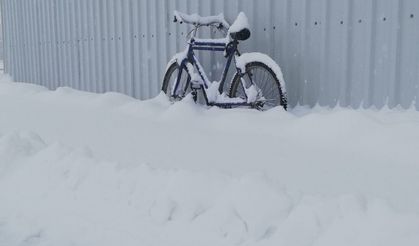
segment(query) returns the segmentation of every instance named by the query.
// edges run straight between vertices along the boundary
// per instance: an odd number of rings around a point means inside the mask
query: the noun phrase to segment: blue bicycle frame
[[[228,71],[232,61],[236,54],[240,55],[237,49],[238,41],[234,40],[228,43],[216,39],[212,40],[203,40],[192,37],[188,43],[187,55],[182,61],[178,62],[180,65],[178,76],[172,92],[172,97],[178,89],[183,71],[187,71],[191,78],[194,71],[190,71],[188,64],[191,64],[197,72],[202,82],[199,85],[203,92],[207,105],[212,106],[226,107],[237,106],[254,106],[256,102],[247,102],[247,99],[238,98],[232,102],[219,102],[209,99],[207,95],[207,90],[212,84],[209,80],[194,53],[194,50],[220,52],[225,52],[225,56],[227,60],[218,86],[218,92],[222,94]],[[237,73],[241,76],[243,76],[243,71],[236,66]],[[193,99],[197,99],[195,94]],[[196,91],[192,92],[196,93]]]

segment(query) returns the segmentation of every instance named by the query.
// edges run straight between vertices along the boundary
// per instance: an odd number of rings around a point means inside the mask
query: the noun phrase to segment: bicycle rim
[[[261,95],[261,99],[264,103],[262,109],[265,110],[278,106],[282,105],[286,110],[286,100],[285,96],[282,92],[279,82],[275,74],[269,67],[262,63],[258,62],[253,62],[246,65],[246,74],[242,77],[236,75],[232,84],[230,92],[230,97],[235,97],[246,98],[246,96],[241,79],[243,79],[247,87],[252,84],[256,86]]]
[[[180,99],[184,97],[190,90],[189,85],[190,81],[190,77],[185,68],[182,72],[178,87],[175,93],[172,98],[172,92],[174,87],[177,80],[180,69],[180,66],[176,63],[175,63],[170,66],[165,76],[162,88],[162,91],[168,96],[173,99]]]

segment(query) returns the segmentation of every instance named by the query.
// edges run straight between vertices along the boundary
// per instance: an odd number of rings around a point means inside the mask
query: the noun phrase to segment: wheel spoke
[[[172,93],[178,77],[179,75],[179,67],[176,63],[174,66],[169,69],[164,79],[168,81],[164,81],[165,85],[166,86],[162,88],[166,95],[167,95],[173,99],[180,99],[184,97],[187,93],[189,88],[189,75],[186,71],[186,70],[182,71],[177,91],[173,93],[175,93],[172,98]]]
[[[247,69],[247,76],[244,76],[243,78],[248,86],[250,86],[252,82],[260,91],[262,95],[265,99],[265,103],[263,108],[269,108],[281,105],[281,92],[279,87],[279,83],[274,74],[265,67],[264,68],[264,64],[251,64]],[[235,91],[232,91],[232,95],[234,95],[237,97],[245,97],[245,92],[241,85],[236,85],[232,87]],[[234,83],[238,83],[237,81]]]

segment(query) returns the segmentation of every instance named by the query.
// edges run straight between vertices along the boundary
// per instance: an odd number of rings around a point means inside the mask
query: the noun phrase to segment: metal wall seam
[[[399,26],[396,31],[397,40],[396,43],[396,62],[395,60],[396,66],[394,76],[394,81],[396,81],[396,82],[393,89],[394,91],[392,100],[389,103],[390,106],[394,106],[399,102],[401,97],[400,93],[401,89],[401,82],[397,83],[397,81],[400,81],[401,75],[400,73],[401,69],[401,58],[403,37],[404,21],[404,8],[403,1],[398,1],[397,12],[397,23]]]
[[[4,49],[5,47],[3,59],[4,59],[4,70],[6,73],[10,73],[10,62],[12,58],[10,57],[11,45],[11,41],[10,39],[11,35],[11,31],[9,31],[10,26],[11,28],[10,13],[11,13],[9,7],[8,1],[7,1],[2,0],[1,3],[2,19],[2,23],[3,27],[2,27],[4,43]]]
[[[50,22],[49,21],[49,9],[50,9],[48,0],[44,0],[43,2],[44,20],[44,30],[45,34],[44,39],[45,53],[46,73],[46,82],[48,86],[48,88],[52,88],[52,69],[51,58],[50,39],[50,35],[51,31],[49,27]]]
[[[303,33],[302,40],[301,48],[302,52],[302,60],[301,67],[302,79],[301,77],[302,85],[302,89],[299,93],[299,103],[304,105],[305,104],[309,104],[309,97],[307,92],[311,90],[312,78],[308,71],[310,71],[312,65],[307,57],[310,52],[310,48],[309,47],[311,43],[312,38],[312,34],[310,31],[312,27],[311,22],[311,17],[312,13],[311,8],[311,1],[305,0],[303,3],[304,8],[304,12],[302,14],[304,17],[302,24]]]
[[[85,76],[84,78],[85,68],[83,46],[83,32],[82,7],[82,3],[86,0],[76,0],[75,5],[75,28],[76,26],[75,33],[76,37],[77,57],[77,63],[76,63],[78,70],[78,77],[77,81],[78,87],[76,87],[80,90],[86,90],[85,85]]]
[[[94,53],[94,49],[92,45],[93,39],[93,33],[92,26],[94,25],[93,16],[93,12],[91,11],[92,5],[93,0],[86,0],[84,6],[85,10],[84,11],[86,25],[85,23],[85,53],[86,65],[88,68],[86,75],[86,82],[90,92],[95,92],[96,90],[96,82],[94,77],[95,67],[93,62],[94,60],[95,55]]]
[[[27,72],[28,74],[27,82],[33,81],[34,76],[35,78],[34,51],[33,40],[34,30],[33,25],[32,2],[27,2],[25,5],[25,15],[27,19],[26,24],[28,28],[27,33],[27,41],[26,39],[28,49],[27,50],[27,56],[28,64],[29,68]]]
[[[27,18],[26,7],[27,3],[26,1],[22,1],[20,7],[20,11],[21,15],[20,19],[21,23],[21,31],[25,33],[22,33],[22,40],[21,47],[24,58],[23,61],[23,69],[22,80],[25,81],[29,81],[29,73],[30,69],[28,55],[28,27]]]
[[[125,83],[124,93],[127,94],[134,92],[133,81],[133,52],[132,54],[133,46],[133,39],[132,16],[132,0],[124,0],[122,7],[122,18],[121,22],[122,26],[122,45],[124,65],[124,73],[123,71]]]
[[[4,1],[0,1],[0,10],[2,14],[0,14],[0,21],[2,26],[1,29],[1,36],[3,40],[3,44],[2,42],[3,48],[2,46],[3,52],[3,57],[0,58],[3,59],[4,59],[3,67],[4,71],[8,72],[7,71],[7,65],[6,63],[8,60],[6,52],[7,52],[7,48],[6,48],[8,44],[7,43],[5,35],[4,36],[5,29],[7,25],[5,25],[3,24],[7,21],[7,17],[5,11],[5,3]]]
[[[81,41],[82,43],[81,24],[81,14],[80,5],[81,1],[85,1],[83,0],[75,0],[74,5],[74,28],[75,50],[75,64],[77,72],[76,75],[76,80],[73,82],[76,82],[77,89],[82,90],[83,90],[84,79],[83,74],[84,66],[82,56],[82,48]]]
[[[87,8],[86,4],[89,0],[81,0],[79,3],[79,25],[80,47],[80,57],[81,63],[80,61],[81,66],[80,67],[82,72],[81,73],[81,79],[82,83],[81,86],[82,90],[89,91],[91,91],[91,88],[92,84],[90,80],[89,82],[89,69],[90,71],[89,62],[89,57],[88,50],[87,26],[91,23],[88,23],[87,14]]]
[[[110,67],[109,65],[110,76],[109,80],[110,84],[110,88],[112,91],[116,91],[116,87],[115,83],[116,77],[116,47],[115,42],[114,40],[116,36],[115,31],[115,1],[113,0],[108,0],[108,21],[109,35],[110,39],[108,45],[109,43],[109,48],[110,54],[109,61]]]
[[[373,105],[380,108],[386,104],[388,100],[389,94],[388,88],[393,86],[394,81],[392,81],[394,77],[395,67],[394,63],[396,59],[395,55],[396,47],[396,42],[395,38],[398,36],[393,34],[397,29],[397,1],[387,0],[380,0],[382,1],[377,1],[376,10],[377,11],[375,20],[376,26],[376,41],[374,47],[375,50],[373,59],[375,59],[374,74],[374,82],[372,89],[372,97]]]
[[[7,48],[6,54],[8,54],[4,57],[5,71],[8,73],[13,76],[13,65],[12,63],[14,58],[12,54],[12,43],[13,43],[12,39],[13,33],[12,29],[13,25],[11,18],[12,11],[10,7],[10,2],[8,1],[3,1],[5,8],[4,6],[5,11],[3,13],[7,15],[6,20],[8,20],[2,23],[4,32],[4,34],[3,38],[7,39],[7,44],[6,48]]]
[[[102,47],[102,43],[101,32],[102,28],[101,26],[102,24],[100,19],[101,13],[101,7],[100,5],[102,1],[100,0],[94,0],[94,6],[92,7],[94,16],[94,21],[95,23],[93,27],[94,31],[94,42],[93,42],[95,57],[93,62],[95,67],[95,76],[96,88],[96,92],[102,92],[104,91],[103,82],[104,84],[103,75],[102,65],[103,59],[101,53]]]
[[[74,51],[73,53],[74,40],[72,31],[73,27],[73,23],[72,22],[73,18],[72,16],[73,12],[71,8],[72,8],[73,4],[73,0],[64,1],[65,4],[66,2],[66,7],[62,10],[65,12],[67,25],[66,26],[66,37],[67,65],[67,74],[68,84],[70,87],[74,86],[73,77],[73,73],[74,75],[75,71],[73,67]]]
[[[71,81],[73,88],[79,88],[80,78],[79,61],[80,63],[79,56],[79,50],[77,30],[77,25],[76,4],[77,0],[70,0],[71,6],[70,4],[71,10],[71,44],[72,42],[71,49],[71,54],[72,58],[71,65],[72,69],[71,76]]]
[[[156,95],[159,90],[157,80],[158,82],[160,77],[158,68],[160,64],[160,60],[161,48],[158,41],[158,29],[157,25],[161,25],[161,18],[157,18],[158,14],[157,13],[157,7],[156,5],[157,1],[152,1],[148,3],[148,20],[147,22],[149,26],[151,35],[152,36],[148,35],[148,39],[150,46],[150,48],[148,56],[151,58],[153,57],[155,59],[149,59],[150,64],[151,68],[150,87],[151,88],[149,96]]]
[[[34,16],[34,12],[32,7],[33,3],[28,1],[25,5],[25,14],[26,18],[27,34],[27,41],[26,39],[27,51],[26,57],[28,64],[28,71],[26,71],[27,75],[27,80],[26,78],[26,82],[33,81],[36,76],[36,71],[35,60],[36,56],[33,36],[34,36],[35,33],[33,20]]]
[[[44,50],[45,68],[46,74],[45,81],[47,85],[48,88],[51,88],[52,84],[51,71],[52,71],[51,60],[50,56],[51,56],[50,52],[49,41],[50,32],[49,25],[49,4],[48,0],[44,0],[43,3],[43,20],[44,40],[44,44],[43,42]]]
[[[18,80],[21,73],[20,68],[20,63],[21,55],[19,52],[19,46],[20,44],[17,31],[14,31],[13,49],[14,65],[14,78]],[[18,17],[15,11],[18,11],[16,7],[17,3],[18,2],[12,2],[11,7],[12,5],[12,10],[13,26],[14,24],[13,30],[19,30],[18,19],[17,21]]]
[[[49,87],[53,89],[57,88],[57,84],[58,80],[57,76],[58,72],[58,67],[56,66],[60,63],[56,57],[56,40],[55,35],[54,20],[53,15],[54,17],[54,4],[56,0],[49,0],[48,3],[48,20],[49,26],[48,24],[49,34],[49,43],[50,57],[51,59],[50,64],[51,70],[50,74],[51,78],[51,87]]]
[[[20,80],[21,80],[22,76],[22,54],[20,51],[21,38],[18,32],[16,32],[15,37],[15,49],[14,49],[16,60],[15,64],[16,72],[15,79]],[[11,11],[15,11],[16,14],[13,15],[14,17],[15,30],[20,30],[20,26],[19,19],[20,21],[19,14],[20,13],[18,7],[19,2],[17,1],[15,1],[13,5],[13,10]]]
[[[17,35],[17,49],[19,57],[18,58],[18,62],[19,68],[17,68],[17,70],[19,73],[17,76],[17,77],[20,81],[24,79],[24,65],[25,67],[23,56],[24,56],[23,51],[23,39],[22,35]],[[15,7],[17,12],[16,17],[17,29],[22,31],[23,24],[22,26],[21,6],[22,2],[20,1],[16,1]]]
[[[45,1],[40,0],[42,1],[39,1],[40,21],[40,49],[41,55],[40,57],[42,69],[41,67],[41,78],[40,83],[44,83],[47,87],[49,86],[48,69],[48,63],[46,47],[46,34],[47,36],[46,24],[45,15],[46,17],[45,10]]]
[[[418,85],[419,77],[419,55],[419,49],[412,49],[410,48],[418,45],[419,41],[419,19],[417,18],[419,9],[419,1],[403,1],[403,15],[398,19],[402,20],[400,31],[400,60],[399,87],[399,99],[403,107],[410,107],[411,103],[416,103],[416,108],[419,109],[419,89]]]
[[[132,48],[133,62],[133,86],[134,88],[132,92],[131,92],[133,96],[137,97],[135,98],[140,98],[142,90],[141,83],[138,83],[141,81],[141,77],[140,54],[140,44],[141,34],[140,29],[139,6],[140,6],[139,1],[135,0],[133,0],[132,3],[132,14],[133,44]]]
[[[72,16],[73,12],[71,8],[72,8],[73,4],[73,0],[67,0],[69,1],[64,1],[66,7],[62,10],[65,14],[66,24],[65,34],[66,32],[66,64],[67,64],[66,68],[67,72],[66,79],[68,80],[68,84],[69,86],[74,88],[73,75],[75,71],[73,67],[73,63],[74,55],[73,48],[74,42],[72,30],[73,28],[73,24],[72,22],[73,18]]]
[[[84,19],[83,17],[84,23],[83,27],[84,43],[84,56],[86,69],[85,74],[85,80],[87,91],[94,92],[95,84],[95,82],[92,77],[92,72],[94,68],[94,67],[91,66],[92,55],[91,51],[93,50],[90,46],[91,42],[91,38],[90,27],[91,26],[93,25],[92,16],[90,12],[90,4],[92,0],[85,0],[82,6]]]
[[[69,9],[68,2],[69,1],[63,0],[62,1],[61,8],[60,12],[62,16],[63,24],[62,28],[63,28],[63,63],[62,61],[63,67],[63,83],[65,83],[68,87],[70,84],[71,63],[70,46],[70,26],[69,15],[67,10]]]
[[[57,65],[58,70],[57,75],[57,87],[63,86],[66,83],[63,83],[64,67],[64,63],[65,57],[63,53],[64,51],[63,43],[62,42],[64,38],[63,39],[64,26],[63,17],[61,13],[61,10],[63,5],[62,0],[56,0],[56,2],[54,6],[54,19],[55,23],[54,27],[56,35],[56,44],[57,60],[59,60],[59,63]]]
[[[35,76],[33,79],[35,83],[41,84],[41,80],[40,76],[41,76],[40,52],[39,39],[40,35],[39,30],[39,21],[38,4],[37,0],[33,0],[35,1],[32,1],[32,12],[33,18],[32,18],[34,26],[34,30],[33,35],[34,35],[33,39],[34,51],[34,61],[33,61],[35,65]]]
[[[147,0],[140,0],[140,6],[139,4],[140,12],[140,23],[141,47],[140,51],[141,51],[140,57],[141,75],[142,73],[141,80],[142,81],[149,81],[149,73],[148,58],[149,47],[147,47],[148,41],[147,43],[146,34],[148,35],[147,22]],[[145,98],[149,97],[149,83],[151,82],[146,82],[141,85],[142,90],[141,94],[141,98]]]
[[[157,57],[158,57],[157,53],[156,44],[154,40],[155,31],[155,27],[152,23],[157,20],[155,20],[154,2],[150,1],[146,1],[146,15],[145,24],[147,31],[145,36],[146,46],[147,48],[145,57],[148,70],[148,80],[150,81],[148,87],[148,97],[154,94],[154,87],[152,81],[155,81],[157,76],[156,72],[155,63]]]
[[[50,69],[49,73],[50,79],[50,87],[48,88],[55,89],[55,85],[56,81],[55,77],[56,69],[55,65],[57,64],[54,57],[55,56],[54,51],[55,53],[54,44],[54,33],[52,17],[53,9],[52,5],[52,1],[56,1],[54,0],[47,0],[47,20],[48,26],[47,24],[48,34],[47,41],[49,56],[49,60],[50,58],[49,65]]]
[[[100,66],[98,75],[101,86],[102,93],[108,90],[108,74],[109,70],[107,68],[108,55],[107,50],[108,52],[107,45],[107,19],[105,18],[107,10],[107,1],[98,0],[99,9],[98,16],[98,26],[99,30],[98,35],[99,50],[98,57],[100,60],[98,64]]]
[[[48,82],[47,67],[46,63],[47,63],[46,53],[45,48],[46,50],[45,41],[45,36],[46,32],[45,27],[45,20],[44,5],[45,1],[39,0],[38,0],[38,4],[37,6],[38,10],[39,26],[39,37],[40,65],[41,66],[40,71],[40,79],[39,83],[43,83],[47,86],[48,86]]]
[[[25,12],[25,2],[21,1],[20,4],[20,14],[21,16],[19,17],[21,22],[22,40],[21,46],[22,52],[24,57],[27,58],[27,33],[28,35],[27,26],[27,16]],[[28,59],[23,59],[22,66],[23,72],[22,77],[22,81],[26,81],[29,77],[28,71],[30,69],[28,65]]]
[[[165,70],[165,63],[167,63],[166,54],[166,48],[165,44],[167,40],[166,32],[164,27],[166,22],[166,17],[164,14],[159,18],[155,18],[159,20],[154,23],[155,33],[155,37],[156,51],[157,58],[155,64],[156,64],[155,69],[156,78],[154,81],[153,86],[154,90],[153,95],[158,94],[161,88],[160,83],[157,81],[162,81],[162,75],[160,71]],[[159,16],[159,13],[164,13],[166,12],[164,4],[164,1],[154,1],[154,12],[156,17]]]
[[[71,64],[70,43],[70,16],[69,9],[70,9],[68,0],[62,0],[61,8],[60,12],[62,16],[63,26],[62,25],[63,31],[63,42],[62,40],[63,46],[63,82],[66,86],[70,86],[71,84],[71,80],[70,76],[71,70]]]
[[[16,57],[15,63],[15,67],[16,73],[14,77],[15,79],[19,80],[21,79],[22,69],[21,61],[22,59],[22,55],[20,51],[20,38],[17,34],[17,31],[15,31],[14,53],[14,55],[15,59]],[[19,18],[18,15],[19,12],[18,7],[18,2],[16,1],[11,5],[13,6],[12,11],[14,19],[14,30],[20,30]]]
[[[87,31],[87,45],[88,49],[89,69],[89,75],[88,82],[90,85],[91,91],[94,92],[98,91],[96,72],[96,68],[95,64],[97,63],[96,58],[95,36],[95,17],[94,6],[95,2],[94,0],[90,0],[88,1],[87,2],[87,9],[86,11],[89,23]]]
[[[122,5],[124,0],[118,0],[116,1],[115,12],[115,31],[116,37],[115,35],[116,61],[116,76],[113,82],[115,83],[117,92],[124,92],[125,94],[125,89],[127,81],[126,82],[125,76],[124,57],[123,46],[123,42],[122,37],[123,39],[122,12]]]
[[[373,96],[374,96],[374,90],[373,92],[375,81],[375,50],[375,46],[377,42],[377,1],[379,0],[372,0],[371,8],[371,12],[370,15],[371,17],[370,21],[371,25],[370,40],[371,40],[370,45],[370,50],[368,73],[369,71],[368,86],[368,90],[367,88],[368,95],[365,96],[364,99],[366,103],[364,103],[364,107],[370,107],[374,105],[375,104]]]
[[[35,58],[34,45],[34,31],[35,33],[33,19],[34,17],[32,4],[33,6],[33,2],[31,1],[26,3],[26,14],[27,18],[28,34],[27,32],[28,38],[27,42],[28,46],[28,52],[27,57],[29,65],[29,72],[28,70],[29,76],[27,82],[33,81],[33,79],[36,75],[35,71],[36,69],[34,62]]]

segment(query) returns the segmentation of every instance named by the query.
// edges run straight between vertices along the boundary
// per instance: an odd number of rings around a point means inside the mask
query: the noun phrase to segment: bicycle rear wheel
[[[281,88],[281,85],[277,76],[270,67],[261,62],[255,61],[246,64],[246,70],[243,76],[236,74],[233,79],[231,84],[229,93],[230,97],[238,97],[246,99],[246,95],[241,80],[243,79],[246,85],[250,86],[251,84],[255,85],[260,92],[264,102],[262,110],[266,110],[278,106],[282,106],[286,111],[287,107],[287,100],[285,92],[285,88]]]
[[[181,71],[180,68],[180,67],[177,62],[173,62],[167,70],[163,80],[162,89],[163,92],[172,100],[179,100],[186,96],[190,91],[190,79],[191,79],[188,73],[184,68]],[[179,83],[177,88],[173,95],[172,94],[172,93],[180,71],[181,75]]]

